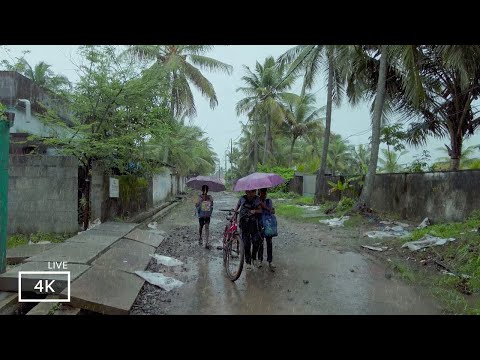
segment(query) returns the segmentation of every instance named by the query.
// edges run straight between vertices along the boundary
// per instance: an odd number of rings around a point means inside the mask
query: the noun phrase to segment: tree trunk
[[[455,135],[451,137],[451,170],[453,171],[457,171],[460,169],[460,165],[462,146],[463,140],[462,135],[459,136]]]
[[[268,128],[268,155],[271,159],[273,152],[273,139],[271,123],[271,119],[270,119],[267,124]],[[269,159],[268,157],[267,159]]]
[[[290,152],[289,163],[289,167],[293,166],[292,165],[293,158],[293,154],[294,146],[296,141],[296,137],[295,136],[292,140]]]
[[[258,127],[257,121],[255,121],[254,124],[254,150],[253,148],[254,154],[254,158],[253,171],[256,172],[257,170],[258,163],[259,159],[259,153],[257,137],[258,135],[258,131],[257,127]]]
[[[267,117],[266,121],[265,140],[263,163],[264,164],[266,164],[270,157],[267,155],[272,153],[273,143],[271,131],[271,119]]]
[[[329,58],[328,85],[327,83],[327,102],[326,119],[324,137],[321,160],[320,168],[317,174],[316,182],[315,197],[315,204],[319,204],[319,203],[324,201],[324,195],[322,191],[325,186],[325,175],[329,142],[330,137],[331,119],[333,96],[333,76],[334,78],[333,62],[331,58]]]
[[[86,172],[85,184],[83,194],[84,199],[86,199],[86,201],[83,213],[83,220],[84,228],[85,232],[87,230],[89,226],[90,210],[90,197],[91,193],[90,189],[92,174],[91,175],[92,165],[92,160],[88,158],[85,174]]]
[[[262,162],[264,165],[266,164],[268,147],[268,139],[269,133],[268,135],[269,130],[268,123],[268,119],[266,120],[265,131],[264,149],[263,159]]]
[[[373,190],[378,158],[380,139],[380,133],[382,113],[385,100],[387,67],[387,55],[386,53],[387,45],[381,45],[381,52],[379,74],[377,86],[372,124],[371,155],[368,170],[358,205],[370,207],[371,197]]]

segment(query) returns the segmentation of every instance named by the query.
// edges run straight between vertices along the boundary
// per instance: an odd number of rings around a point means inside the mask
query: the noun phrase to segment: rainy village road
[[[273,254],[276,272],[271,272],[266,266],[249,271],[244,270],[240,278],[234,284],[224,275],[222,251],[215,248],[220,242],[225,222],[225,214],[217,210],[223,208],[234,208],[237,199],[230,193],[213,193],[215,208],[210,227],[212,249],[208,250],[198,245],[198,221],[194,214],[193,198],[186,201],[176,208],[160,222],[158,228],[167,232],[166,238],[157,250],[158,254],[174,257],[184,262],[183,266],[171,268],[156,264],[153,259],[147,271],[157,271],[185,282],[182,287],[167,292],[153,285],[146,283],[131,310],[131,314],[435,314],[440,312],[429,298],[420,294],[420,290],[408,286],[388,274],[388,269],[367,255],[356,252],[354,247],[347,245],[349,237],[362,236],[360,229],[344,228],[330,229],[325,225],[310,223],[297,223],[279,217],[279,236],[273,239]]]

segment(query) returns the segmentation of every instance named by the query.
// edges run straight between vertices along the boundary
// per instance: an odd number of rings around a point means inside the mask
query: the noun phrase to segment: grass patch
[[[276,214],[277,214],[284,217],[297,219],[301,219],[303,214],[304,214],[304,210],[301,208],[295,205],[289,204],[279,204],[275,206],[275,210]]]
[[[363,224],[364,220],[363,216],[359,215],[352,215],[354,216],[350,216],[350,218],[344,222],[344,226],[347,228],[356,228]]]
[[[278,191],[280,192],[269,192],[267,193],[267,197],[271,199],[296,199],[301,198],[301,196],[293,192],[282,192]]]
[[[392,265],[394,270],[398,272],[401,278],[409,282],[413,282],[417,279],[413,271],[409,269],[409,267],[400,261],[392,259]]]
[[[26,245],[31,241],[34,243],[37,243],[43,241],[48,241],[52,243],[60,243],[71,237],[71,234],[56,234],[48,233],[38,232],[30,235],[18,234],[13,234],[7,237],[7,249],[14,248],[19,246]]]
[[[300,196],[302,197],[295,198],[293,199],[293,203],[299,205],[304,205],[313,206],[314,204],[314,198],[312,197],[304,196]]]
[[[432,290],[432,294],[442,302],[446,309],[447,313],[454,314],[465,314],[469,312],[469,308],[468,304],[463,295],[454,290],[440,287],[436,287]],[[470,309],[470,311],[473,310],[475,309]]]

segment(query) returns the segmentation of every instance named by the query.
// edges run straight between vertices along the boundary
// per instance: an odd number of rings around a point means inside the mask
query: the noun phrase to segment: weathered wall
[[[102,205],[108,197],[108,183],[105,189],[105,184],[104,169],[100,162],[94,162],[92,165],[91,187],[90,206],[91,215],[90,218],[92,220],[98,219],[102,219]]]
[[[116,217],[125,216],[131,216],[137,213],[158,205],[167,200],[171,197],[185,190],[185,178],[173,175],[168,168],[164,173],[155,175],[150,178],[146,179],[146,187],[132,186],[131,179],[125,176],[116,176],[120,181],[120,198],[109,198],[109,176],[104,174],[103,168],[101,164],[95,164],[92,173],[91,196],[91,220],[99,218],[102,222]],[[129,188],[126,192],[125,186],[128,184]]]
[[[151,181],[152,185],[152,193],[153,205],[155,206],[164,201],[165,201],[171,192],[172,188],[172,180],[171,173],[168,169],[164,174],[158,174],[153,176]]]
[[[415,221],[421,221],[427,216],[434,222],[464,221],[474,210],[480,209],[480,170],[466,170],[455,172],[410,173],[388,174],[376,174],[371,207],[377,211],[400,215],[404,219]],[[339,177],[332,178],[327,176],[327,181],[338,181]],[[304,176],[304,195],[305,193],[305,179],[310,176]],[[343,196],[353,196],[344,192]],[[328,193],[329,186],[323,192]],[[358,187],[358,192],[362,189]]]
[[[8,233],[33,233],[38,231],[52,233],[73,233],[78,231],[78,217],[77,208],[78,196],[77,192],[78,170],[77,160],[72,157],[10,155],[9,160],[8,216]]]
[[[465,219],[475,210],[480,209],[480,170],[467,170],[455,172],[418,173],[376,175],[372,207],[376,210],[400,214],[403,218],[418,221],[428,216],[433,222],[450,221],[461,221]]]

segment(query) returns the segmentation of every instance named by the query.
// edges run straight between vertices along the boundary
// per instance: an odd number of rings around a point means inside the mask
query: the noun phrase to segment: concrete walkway
[[[36,245],[28,245],[10,250],[7,255],[9,264],[22,262],[0,276],[0,291],[13,292],[18,292],[18,271],[51,271],[48,267],[49,262],[67,262],[71,278],[70,293],[71,297],[70,306],[89,310],[105,314],[128,314],[139,292],[144,284],[143,279],[134,274],[135,271],[141,271],[146,269],[151,259],[150,254],[154,254],[156,249],[163,241],[164,237],[152,231],[136,229],[140,224],[126,223],[106,222],[90,230],[75,236],[60,244]],[[65,275],[22,275],[22,289],[32,289],[40,279],[56,280],[53,287],[56,292],[62,297],[67,297],[67,283]]]

